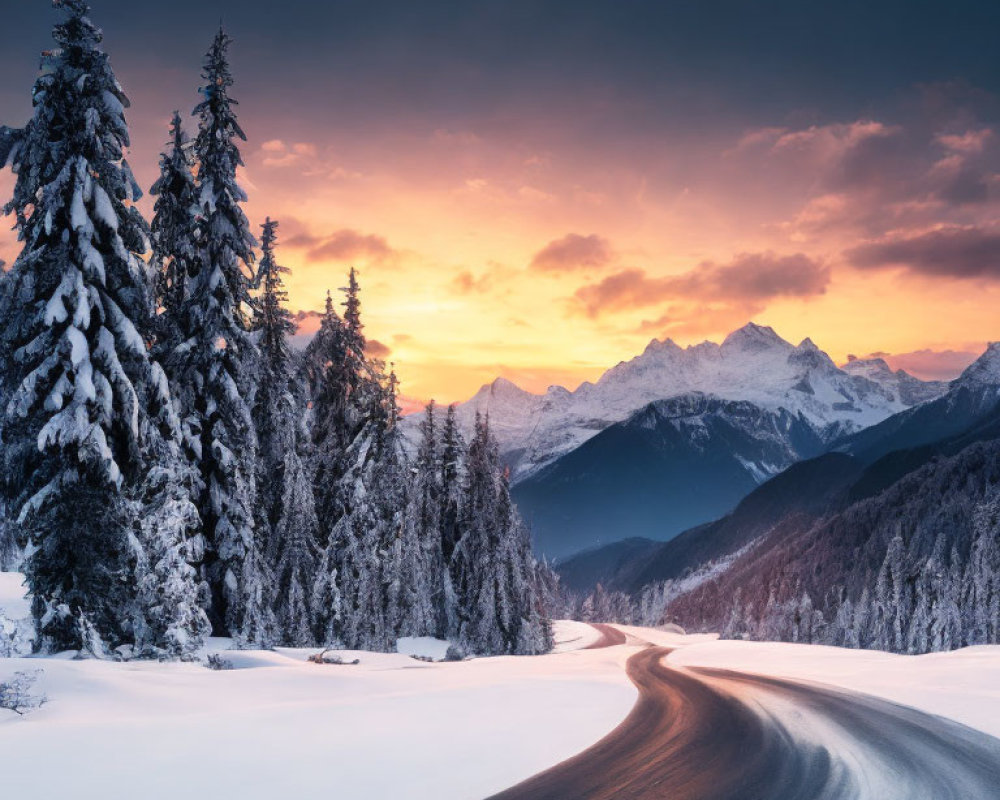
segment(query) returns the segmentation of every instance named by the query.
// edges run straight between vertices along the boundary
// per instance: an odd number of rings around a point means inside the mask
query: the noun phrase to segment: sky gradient
[[[1000,67],[995,40],[1000,24],[1000,4],[989,2],[587,2],[346,2],[182,0],[162,4],[93,0],[93,18],[103,29],[116,73],[131,98],[132,165],[144,187],[152,184],[170,113],[196,105],[201,59],[221,18],[235,40],[232,57],[241,122],[248,135],[243,179],[255,232],[267,214],[281,221],[280,260],[294,270],[288,283],[293,311],[318,309],[352,263],[361,272],[367,330],[396,364],[409,398],[459,401],[499,374],[537,391],[555,382],[572,387],[666,335],[683,344],[719,337],[753,318],[796,342],[808,335],[838,360],[879,351],[922,377],[951,377],[998,334],[996,309],[1000,306]],[[25,0],[6,10],[0,42],[0,124],[20,125],[30,113],[30,89],[55,16],[47,0]],[[0,235],[0,258],[11,261],[18,251],[6,225]],[[10,194],[11,175],[0,172],[0,197]]]

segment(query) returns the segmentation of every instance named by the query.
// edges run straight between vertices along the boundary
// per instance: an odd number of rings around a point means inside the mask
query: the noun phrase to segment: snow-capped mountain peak
[[[964,371],[960,377],[955,381],[955,385],[975,389],[990,387],[1000,387],[1000,342],[991,342],[984,353]]]
[[[792,350],[792,345],[781,337],[770,326],[762,326],[751,322],[743,327],[729,334],[724,340],[721,346],[722,352],[757,352],[774,349],[782,351]]]
[[[948,386],[923,382],[901,371],[895,373],[880,364],[852,362],[842,370],[809,338],[795,346],[766,326],[750,323],[727,336],[721,345],[709,342],[683,348],[671,340],[652,340],[641,354],[606,371],[595,384],[585,383],[574,391],[553,385],[543,396],[524,391],[508,380],[500,379],[483,387],[471,400],[458,407],[459,422],[470,428],[476,413],[489,414],[492,427],[518,481],[580,445],[599,432],[653,402],[698,393],[724,400],[747,402],[770,412],[785,412],[808,423],[823,439],[850,433],[869,426],[916,403],[941,395]]]
[[[867,379],[879,385],[890,392],[908,407],[932,400],[944,394],[949,389],[949,383],[941,381],[923,381],[900,369],[894,371],[883,357],[859,358],[850,355],[848,362],[841,366],[842,370],[851,375]]]

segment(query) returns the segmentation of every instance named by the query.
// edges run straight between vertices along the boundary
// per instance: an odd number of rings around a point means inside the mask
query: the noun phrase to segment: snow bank
[[[51,702],[26,719],[0,713],[0,750],[4,755],[4,797],[104,799],[122,787],[141,786],[146,800],[171,800],[191,794],[247,799],[306,796],[323,791],[346,797],[477,800],[510,786],[590,746],[615,727],[631,710],[637,693],[625,675],[624,664],[635,648],[618,647],[601,650],[581,650],[546,656],[477,659],[458,663],[425,663],[403,654],[337,653],[346,661],[361,659],[358,665],[316,665],[305,661],[312,650],[279,649],[273,652],[222,652],[235,669],[215,672],[197,664],[78,661],[57,658],[0,660],[0,680],[18,670],[44,668],[39,687]],[[59,753],[59,770],[45,768],[53,753]],[[576,627],[558,625],[557,636],[562,639]],[[228,642],[213,639],[209,650],[220,651]]]
[[[556,653],[568,652],[585,649],[599,641],[601,637],[601,633],[591,625],[582,622],[567,620],[555,621],[553,630],[555,643],[553,650]]]
[[[832,685],[872,695],[948,718],[1000,738],[1000,646],[985,646],[920,656],[903,656],[880,652],[798,644],[719,641],[688,646],[675,650],[666,659],[673,666],[720,668]]]
[[[450,642],[432,637],[401,637],[397,642],[397,652],[409,656],[419,656],[439,661],[445,658]]]
[[[30,602],[25,596],[26,591],[23,585],[24,577],[22,573],[0,572],[0,611],[9,619],[21,619],[27,617],[30,613]]]

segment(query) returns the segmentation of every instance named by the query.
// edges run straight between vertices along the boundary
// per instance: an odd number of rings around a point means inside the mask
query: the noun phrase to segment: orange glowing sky
[[[318,309],[351,264],[360,270],[368,335],[385,346],[411,399],[461,400],[500,374],[534,391],[556,382],[572,387],[639,351],[655,336],[688,344],[720,336],[752,319],[796,342],[808,335],[837,360],[878,351],[924,377],[952,376],[997,333],[1000,271],[1000,141],[996,94],[961,73],[894,75],[869,96],[859,75],[853,93],[825,107],[822,83],[801,87],[773,102],[770,73],[761,73],[761,101],[730,109],[710,84],[664,97],[624,73],[616,86],[614,63],[569,81],[571,50],[551,52],[537,68],[512,71],[509,86],[476,73],[472,55],[426,66],[426,81],[456,80],[456,86],[423,94],[417,67],[413,100],[393,83],[401,73],[376,69],[382,57],[394,66],[401,56],[389,46],[368,50],[354,77],[365,82],[367,97],[353,96],[344,64],[322,64],[322,76],[296,56],[269,82],[266,66],[278,57],[249,23],[236,23],[234,61],[241,118],[248,135],[243,176],[254,228],[268,215],[281,221],[281,260],[294,271],[288,281],[293,310]],[[105,23],[96,0],[95,20],[108,28],[108,48],[132,102],[133,165],[143,185],[150,185],[170,111],[194,106],[198,58],[212,31],[177,33],[187,63],[125,42],[124,22]],[[4,71],[0,121],[16,124],[28,114],[33,61]],[[31,22],[32,51],[46,47],[46,24]],[[294,68],[314,82],[284,92]],[[17,248],[4,230],[0,256],[11,261]],[[21,47],[21,35],[7,29],[0,44]],[[10,174],[1,173],[0,197],[10,192]],[[774,70],[795,70],[792,52]],[[493,97],[464,101],[478,87]],[[537,64],[534,50],[519,61],[514,64]]]

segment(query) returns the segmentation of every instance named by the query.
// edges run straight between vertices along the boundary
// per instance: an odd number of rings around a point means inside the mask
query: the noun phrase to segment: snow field
[[[946,717],[1000,737],[1000,647],[982,647],[916,657],[817,646],[715,640],[714,635],[685,635],[676,631],[619,626],[628,636],[628,646],[587,650],[601,635],[585,623],[562,621],[555,624],[556,651],[549,656],[484,658],[458,663],[426,663],[408,654],[442,658],[448,643],[428,638],[400,640],[398,654],[336,651],[346,663],[358,657],[359,665],[315,665],[306,660],[315,650],[231,651],[228,639],[210,639],[205,653],[220,653],[234,668],[216,672],[191,663],[73,661],[70,654],[48,658],[0,659],[0,681],[18,670],[45,670],[39,688],[51,701],[24,719],[0,711],[0,737],[5,793],[20,800],[44,800],[65,794],[84,799],[125,797],[138,785],[149,800],[175,800],[197,786],[200,792],[250,800],[326,789],[346,797],[462,800],[490,796],[585,749],[611,731],[631,710],[637,693],[625,674],[625,661],[647,643],[673,648],[666,662],[675,667],[713,667],[826,684],[873,695]],[[0,605],[12,619],[29,613],[19,575],[0,572]],[[761,695],[761,711],[794,723],[801,712],[780,698]],[[804,739],[837,741],[836,732],[804,728]],[[845,744],[837,749],[861,766],[865,756]],[[60,769],[44,768],[57,753]],[[858,771],[877,783],[872,769]]]
[[[616,726],[630,711],[637,695],[623,669],[632,648],[574,651],[542,657],[505,657],[430,664],[405,655],[339,651],[345,662],[360,658],[359,666],[315,665],[305,660],[315,650],[224,651],[227,641],[214,639],[207,648],[233,662],[232,671],[212,671],[199,664],[141,662],[117,663],[61,658],[0,660],[0,681],[17,670],[44,668],[41,686],[51,702],[25,719],[0,713],[0,751],[3,755],[5,795],[25,800],[43,800],[64,795],[84,799],[125,797],[140,785],[147,800],[172,800],[189,795],[193,786],[207,796],[254,798],[290,797],[325,789],[340,796],[377,800],[393,798],[480,799],[516,783],[588,747]],[[568,636],[560,623],[556,636],[561,641],[581,632],[571,623]],[[59,754],[59,770],[43,768],[53,754]],[[429,641],[415,645],[426,652]]]
[[[1000,738],[1000,646],[978,646],[950,652],[915,656],[898,655],[882,652],[800,644],[717,641],[680,648],[667,656],[667,664],[679,667],[711,667],[826,684],[875,696],[951,719]]]

